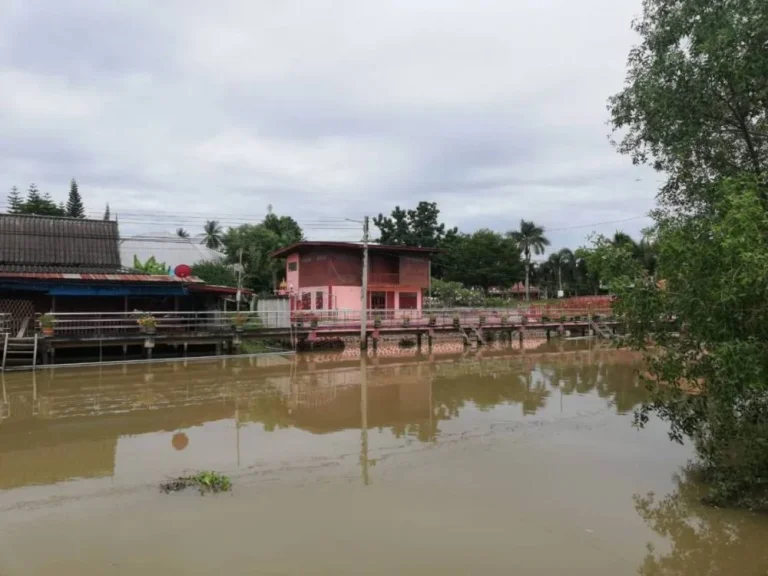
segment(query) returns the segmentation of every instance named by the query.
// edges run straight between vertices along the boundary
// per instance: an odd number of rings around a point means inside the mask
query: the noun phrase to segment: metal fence
[[[350,330],[360,327],[362,318],[360,310],[328,310],[308,311],[266,310],[231,312],[214,311],[194,312],[173,312],[53,313],[36,316],[36,328],[42,335],[81,338],[103,338],[136,335],[144,333],[170,336],[185,334],[231,333],[237,331],[288,329],[325,329]],[[465,308],[418,310],[368,310],[366,316],[366,325],[370,328],[386,329],[418,327],[422,328],[492,327],[583,322],[588,323],[611,315],[610,309],[539,308],[538,307],[512,309],[500,308]]]

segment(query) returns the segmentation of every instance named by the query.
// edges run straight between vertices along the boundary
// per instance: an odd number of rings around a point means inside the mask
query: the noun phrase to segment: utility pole
[[[243,252],[242,246],[239,250],[239,258],[238,281],[238,287],[236,295],[236,311],[239,312],[240,310],[241,295],[242,287],[243,265],[242,266]]]
[[[368,281],[368,246],[369,224],[369,217],[365,215],[363,223],[363,251],[362,274],[361,303],[361,315],[360,338],[360,344],[361,350],[365,350],[367,346],[367,303]]]

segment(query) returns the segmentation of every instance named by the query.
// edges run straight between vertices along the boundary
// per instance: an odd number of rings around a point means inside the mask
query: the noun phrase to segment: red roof
[[[0,278],[18,279],[23,280],[27,279],[32,280],[59,280],[93,282],[118,282],[141,283],[172,283],[195,284],[204,284],[203,280],[193,276],[182,278],[177,276],[161,275],[123,274],[93,274],[71,273],[11,272],[0,272]]]
[[[282,258],[296,252],[305,252],[311,248],[334,248],[361,251],[363,251],[363,243],[324,241],[305,241],[296,243],[271,253],[270,256],[274,258]],[[370,252],[392,252],[415,253],[430,254],[439,252],[441,250],[434,248],[388,245],[369,243],[368,247]]]
[[[509,289],[509,292],[517,294],[524,294],[526,290],[525,291],[525,286],[523,282],[518,282]],[[538,287],[531,285],[530,284],[529,289],[529,293],[539,293],[540,291]]]

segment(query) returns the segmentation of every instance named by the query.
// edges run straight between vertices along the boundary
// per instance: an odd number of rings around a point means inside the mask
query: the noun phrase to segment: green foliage
[[[41,195],[36,185],[33,183],[29,187],[26,199],[22,201],[17,189],[14,187],[8,198],[9,206],[9,213],[48,216],[66,216],[66,210],[61,206],[57,206],[48,193]]]
[[[201,494],[208,492],[218,493],[231,491],[232,487],[231,479],[227,476],[213,471],[205,471],[189,476],[182,476],[170,481],[162,483],[160,487],[163,492],[168,493],[178,491],[193,486],[198,488]]]
[[[618,276],[612,284],[619,298],[615,311],[624,317],[630,345],[645,350],[651,342],[656,352],[648,358],[653,395],[636,415],[636,423],[642,426],[653,412],[671,424],[671,437],[678,442],[689,436],[694,441],[706,478],[713,483],[712,499],[717,502],[733,502],[764,506],[768,479],[768,281],[768,212],[765,204],[766,186],[750,177],[726,181],[717,188],[717,200],[706,214],[687,214],[659,217],[657,235],[659,272],[665,283],[662,287],[642,273]]]
[[[204,237],[202,243],[206,245],[207,248],[214,250],[219,250],[223,244],[222,236],[223,238],[223,231],[218,221],[216,220],[208,220],[204,226]]]
[[[610,99],[609,107],[615,131],[623,135],[618,147],[621,152],[630,155],[635,163],[649,163],[669,177],[660,197],[668,207],[704,208],[714,200],[716,185],[722,177],[732,177],[744,173],[761,174],[768,166],[768,119],[766,115],[768,84],[768,2],[753,0],[644,0],[642,17],[632,25],[642,40],[629,54],[626,87]]]
[[[456,234],[456,228],[446,231],[444,224],[438,222],[440,212],[436,203],[421,201],[415,209],[406,211],[397,206],[392,212],[390,217],[386,217],[381,214],[374,218],[373,223],[380,230],[379,243],[391,245],[402,245],[437,248],[448,233]]]
[[[70,183],[70,188],[69,195],[66,207],[66,216],[74,218],[85,218],[85,209],[81,198],[76,180],[73,178]]]
[[[433,278],[431,282],[431,287],[432,297],[439,303],[439,307],[470,306],[481,306],[485,299],[484,295],[481,291],[466,288],[459,282],[443,280]]]
[[[164,262],[157,262],[154,256],[152,256],[143,263],[134,255],[132,268],[139,272],[152,275],[167,275],[169,270],[168,265]]]
[[[449,263],[444,270],[444,278],[468,286],[480,288],[485,291],[494,286],[510,286],[522,278],[522,266],[516,244],[509,238],[487,229],[481,229],[472,234],[458,236],[445,253]]]
[[[292,217],[279,217],[270,212],[262,223],[254,225],[248,224],[229,229],[222,239],[226,251],[228,263],[237,264],[240,259],[240,249],[243,253],[244,285],[258,292],[270,292],[276,288],[284,273],[285,263],[271,257],[270,253],[303,239],[303,231]]]
[[[237,280],[236,275],[232,268],[232,265],[218,261],[200,261],[191,267],[192,275],[197,277],[209,284],[221,286],[237,287]]]
[[[23,208],[24,202],[18,189],[16,186],[13,186],[8,196],[7,202],[8,206],[8,214],[18,214],[23,213]]]
[[[189,232],[185,229],[182,227],[180,227],[176,229],[176,234],[178,237],[186,239],[189,238]]]
[[[447,251],[433,256],[432,271],[435,277],[444,277],[446,268],[451,265],[451,258],[447,253],[452,251],[455,243],[460,240],[457,228],[446,229],[445,224],[439,222],[439,209],[436,203],[432,202],[421,201],[415,209],[403,210],[397,205],[388,218],[380,214],[373,219],[373,223],[379,230],[379,237],[377,241],[382,244],[437,248]]]
[[[111,217],[109,203],[107,203],[106,206],[105,211],[103,216],[103,220],[106,221],[112,220],[111,219]]]
[[[544,231],[542,227],[536,225],[534,222],[521,219],[519,230],[509,232],[508,235],[517,245],[519,252],[523,254],[525,263],[525,276],[526,300],[529,300],[529,294],[531,267],[531,258],[532,254],[538,255],[543,253],[545,249],[550,243],[549,239],[544,235]]]
[[[581,254],[587,265],[587,269],[594,272],[598,278],[608,286],[610,290],[615,290],[615,284],[626,284],[632,282],[637,277],[642,276],[644,269],[641,261],[635,256],[634,243],[621,242],[617,243],[601,234],[591,238],[591,248],[582,250]]]

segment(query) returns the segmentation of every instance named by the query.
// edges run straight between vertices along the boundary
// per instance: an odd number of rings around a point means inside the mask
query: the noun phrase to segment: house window
[[[301,297],[301,310],[311,310],[312,298],[312,292],[304,292]]]
[[[418,294],[415,292],[401,292],[399,295],[399,308],[402,310],[410,310],[417,309],[418,301]]]
[[[324,293],[321,291],[317,291],[315,294],[315,309],[318,310],[323,310],[324,306],[323,305]]]
[[[288,263],[288,271],[293,272],[297,271],[298,266],[298,262],[294,261]]]

